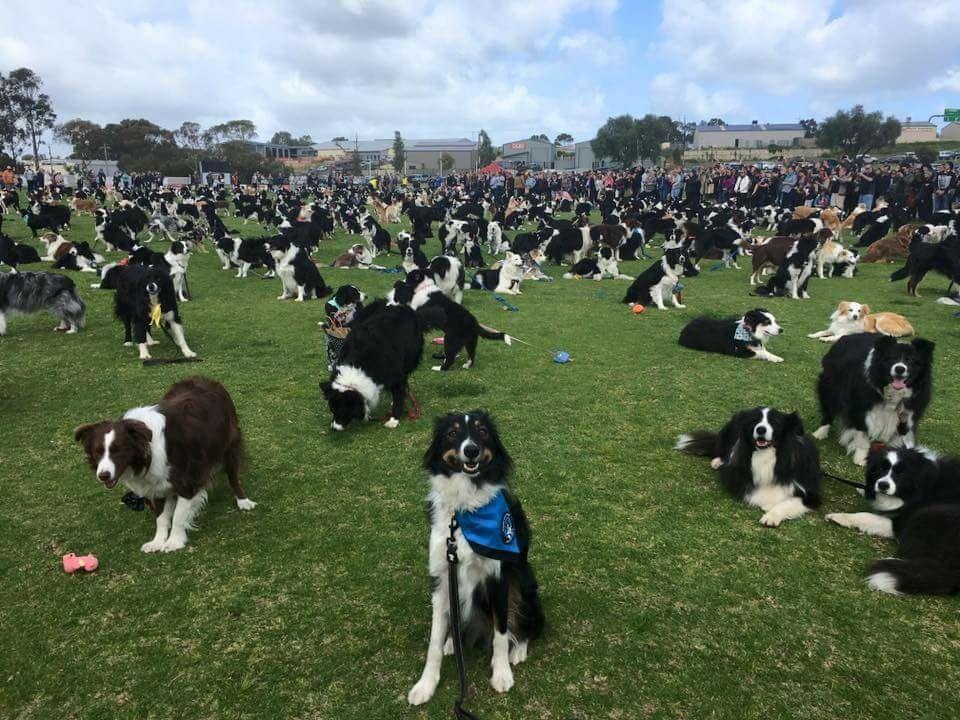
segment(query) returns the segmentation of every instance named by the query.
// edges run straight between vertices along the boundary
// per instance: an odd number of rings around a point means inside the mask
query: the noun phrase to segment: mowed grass
[[[215,254],[195,253],[189,281],[196,299],[182,306],[187,339],[204,363],[143,368],[112,315],[112,293],[88,288],[93,275],[73,274],[89,309],[87,330],[78,336],[55,334],[50,316],[13,317],[0,355],[0,718],[291,718],[448,718],[457,688],[454,662],[447,658],[439,691],[426,708],[408,708],[405,695],[421,671],[429,628],[424,476],[419,467],[436,414],[481,407],[492,411],[517,465],[512,481],[533,526],[532,562],[540,579],[549,627],[505,696],[490,689],[488,655],[469,653],[470,707],[483,718],[889,718],[953,716],[960,682],[960,616],[956,599],[894,598],[868,591],[861,580],[871,559],[893,554],[894,545],[828,524],[819,512],[770,530],[759,525],[760,512],[724,495],[706,461],[673,451],[676,435],[698,427],[718,428],[738,409],[763,404],[799,411],[811,429],[818,423],[814,384],[825,345],[803,336],[824,327],[838,300],[854,299],[907,315],[922,335],[937,342],[934,398],[918,437],[940,451],[960,451],[955,422],[959,390],[956,320],[951,309],[932,303],[946,281],[930,276],[918,300],[887,280],[891,266],[863,266],[856,279],[812,280],[810,301],[749,298],[746,269],[709,271],[685,281],[686,309],[633,315],[619,302],[628,283],[562,280],[524,284],[518,312],[505,312],[490,293],[466,292],[464,304],[483,322],[525,339],[535,347],[482,342],[474,370],[434,373],[427,358],[411,380],[425,417],[390,431],[375,423],[334,435],[316,383],[326,375],[320,303],[278,302],[278,280],[236,279],[220,270]],[[216,487],[185,552],[145,556],[138,548],[154,534],[152,517],[123,508],[120,489],[106,491],[86,466],[72,428],[156,401],[173,382],[198,371],[224,382],[239,408],[250,458],[242,482],[258,505],[251,514],[237,511],[225,482]],[[770,347],[785,363],[748,362],[687,351],[675,343],[682,324],[701,312],[736,315],[755,305],[767,305],[787,329]],[[328,284],[354,283],[373,296],[384,294],[398,275],[326,268]],[[102,564],[93,575],[67,576],[59,565],[65,552],[95,553]],[[866,509],[850,489],[826,481],[824,511]],[[831,439],[820,446],[829,471],[854,479],[862,475]],[[340,231],[317,255],[327,263],[355,239]],[[93,240],[92,220],[81,216],[66,236]],[[19,219],[7,215],[2,230],[23,241],[30,234]],[[229,218],[227,224],[250,236],[264,230]],[[154,356],[176,357],[176,350],[164,337]],[[574,362],[552,363],[552,352],[563,347]],[[637,274],[647,262],[623,264],[625,273]]]

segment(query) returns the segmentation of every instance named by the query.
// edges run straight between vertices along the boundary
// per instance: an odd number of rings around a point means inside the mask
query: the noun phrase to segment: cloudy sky
[[[252,2],[185,0],[63,3],[40,0],[19,5],[15,20],[0,28],[0,72],[26,65],[41,74],[61,120],[80,117],[104,123],[127,117],[145,117],[170,129],[189,119],[207,125],[233,118],[251,118],[265,139],[280,128],[326,141],[335,136],[389,137],[396,128],[408,137],[472,137],[484,127],[497,144],[539,133],[569,132],[577,139],[589,139],[609,115],[654,112],[694,121],[720,116],[728,122],[790,122],[809,116],[820,118],[857,102],[899,117],[922,118],[960,104],[960,0],[913,2],[882,0],[522,0],[259,0]]]

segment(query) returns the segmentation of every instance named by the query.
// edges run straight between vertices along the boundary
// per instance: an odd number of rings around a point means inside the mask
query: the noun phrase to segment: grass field
[[[488,685],[489,658],[469,654],[470,708],[484,718],[953,718],[960,688],[960,616],[956,599],[894,598],[867,590],[861,579],[870,560],[893,553],[893,544],[828,524],[819,512],[770,530],[759,525],[760,513],[723,495],[706,461],[672,451],[675,435],[698,427],[719,428],[735,410],[765,403],[800,412],[811,430],[818,422],[813,384],[826,346],[803,336],[823,327],[839,299],[855,299],[907,315],[923,336],[937,341],[934,399],[918,438],[939,451],[959,451],[954,412],[960,399],[957,340],[960,321],[932,299],[947,283],[931,275],[919,300],[887,281],[889,266],[864,266],[856,279],[812,280],[810,301],[764,300],[787,330],[770,347],[785,363],[746,362],[688,351],[675,344],[680,327],[698,313],[740,314],[751,306],[745,269],[708,272],[685,282],[686,309],[633,315],[620,303],[625,281],[526,283],[516,312],[504,312],[489,293],[467,292],[464,303],[482,320],[537,347],[482,342],[474,370],[434,373],[426,359],[411,381],[425,417],[390,431],[375,423],[332,436],[316,382],[326,375],[319,303],[278,302],[279,281],[232,278],[210,254],[196,253],[189,269],[195,300],[182,306],[188,342],[204,363],[143,368],[112,317],[110,292],[89,289],[90,274],[73,274],[88,307],[88,329],[78,336],[55,335],[51,316],[13,317],[0,352],[0,719],[446,718],[456,694],[456,668],[448,657],[437,696],[423,709],[410,709],[404,698],[422,669],[430,620],[426,563],[425,482],[419,466],[435,414],[481,407],[493,412],[517,467],[512,481],[534,529],[531,560],[539,575],[549,626],[508,694],[499,697]],[[138,550],[155,529],[150,514],[129,511],[93,477],[71,435],[74,427],[156,401],[172,382],[198,371],[224,382],[237,402],[250,456],[242,481],[258,508],[238,513],[225,482],[215,489],[185,552],[145,556]],[[352,283],[381,296],[398,276],[364,271],[324,270],[328,284]],[[59,565],[65,552],[95,553],[102,565],[93,575],[67,576]],[[833,439],[821,444],[826,468],[847,478],[861,476]],[[824,512],[862,508],[852,490],[826,481]],[[317,253],[327,263],[353,240],[341,231]],[[77,219],[67,237],[93,240],[91,219]],[[11,214],[2,229],[22,241],[28,229]],[[550,357],[557,348],[569,350],[574,362],[557,366]],[[153,356],[174,357],[176,349],[165,338]],[[263,230],[226,221],[249,236]],[[623,271],[635,275],[641,263],[626,263]]]

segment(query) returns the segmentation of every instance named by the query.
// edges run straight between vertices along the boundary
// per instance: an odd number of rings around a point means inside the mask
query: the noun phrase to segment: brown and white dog
[[[919,223],[910,223],[901,227],[893,234],[876,241],[870,245],[861,257],[861,262],[869,263],[898,261],[909,257],[909,251],[914,231],[923,225]]]
[[[825,266],[829,267],[829,276],[833,276],[835,265],[841,265],[846,266],[843,272],[843,277],[852,278],[855,267],[859,259],[858,255],[834,240],[830,239],[824,242],[818,251],[816,260],[818,277],[823,279]]]
[[[240,510],[251,510],[257,505],[247,497],[239,481],[238,474],[243,458],[243,440],[234,403],[224,387],[213,379],[197,376],[175,383],[157,405],[130,409],[118,420],[108,420],[80,426],[74,432],[75,439],[84,446],[88,462],[100,482],[110,489],[120,482],[148,501],[156,515],[156,530],[154,538],[140,547],[143,552],[170,552],[182,549],[187,543],[187,531],[193,529],[194,518],[205,503],[216,472],[221,468],[225,470]]]
[[[353,268],[368,269],[372,267],[373,255],[365,245],[358,243],[353,245],[345,252],[336,258],[332,264],[333,268]]]
[[[790,236],[775,236],[764,242],[750,245],[752,268],[752,273],[750,279],[751,286],[758,283],[767,269],[774,269],[782,265],[790,251],[797,242],[797,238]],[[829,229],[824,228],[813,234],[821,247],[832,239],[833,235]]]
[[[845,335],[860,333],[874,333],[897,337],[913,335],[915,331],[905,316],[889,312],[871,313],[869,305],[847,301],[841,301],[836,310],[831,316],[831,324],[827,330],[812,333],[807,336],[826,342],[835,342]]]

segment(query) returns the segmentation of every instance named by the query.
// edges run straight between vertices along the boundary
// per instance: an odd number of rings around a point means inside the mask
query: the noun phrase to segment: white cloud
[[[960,66],[954,66],[945,71],[944,76],[935,77],[930,80],[928,84],[928,89],[935,92],[939,92],[943,91],[960,93]]]
[[[657,50],[676,70],[670,83],[654,78],[651,90],[655,104],[678,99],[686,104],[683,109],[704,118],[730,111],[703,107],[703,101],[732,102],[737,95],[758,94],[786,98],[805,97],[814,105],[829,100],[832,107],[899,96],[941,83],[942,89],[952,89],[956,75],[943,76],[943,69],[956,62],[956,43],[949,40],[960,35],[960,0],[940,0],[936,3],[917,3],[895,0],[760,0],[665,0]],[[711,97],[712,88],[724,88],[719,97]]]
[[[603,120],[603,95],[594,89],[584,92],[582,82],[602,59],[584,46],[577,67],[561,64],[560,38],[567,35],[572,16],[603,21],[617,6],[610,0],[555,0],[547,6],[498,0],[476,3],[465,0],[350,0],[315,2],[241,0],[229,4],[189,0],[183,5],[93,0],[80,4],[41,2],[25,5],[0,39],[0,72],[24,65],[40,73],[62,121],[77,116],[103,123],[142,116],[171,129],[188,119],[207,125],[238,117],[253,119],[263,137],[280,128],[322,139],[357,132],[362,137],[389,137],[396,128],[408,136],[474,136],[482,126],[499,142],[536,132],[591,133]]]

